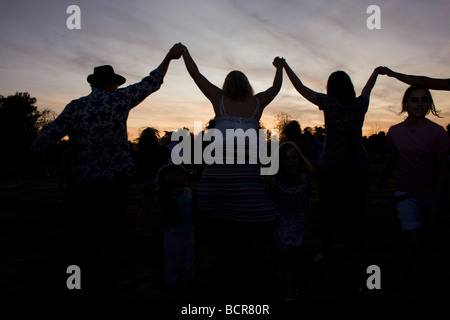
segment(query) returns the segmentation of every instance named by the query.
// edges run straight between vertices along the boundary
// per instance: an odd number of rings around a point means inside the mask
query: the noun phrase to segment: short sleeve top
[[[423,198],[432,198],[434,194],[437,177],[435,162],[437,154],[448,154],[450,150],[450,138],[443,127],[437,124],[432,121],[428,120],[424,126],[418,129],[414,130],[409,129],[403,122],[389,128],[387,139],[388,149],[397,151],[398,157],[398,163],[395,178],[395,190],[408,193],[416,197]]]
[[[362,129],[366,113],[369,106],[369,96],[362,95],[355,99],[354,104],[344,104],[334,96],[323,94],[318,94],[318,101],[319,109],[324,112],[325,128],[326,132],[324,148],[319,166],[319,170],[342,170],[352,168],[365,168],[367,165],[367,154],[363,144],[362,133]]]

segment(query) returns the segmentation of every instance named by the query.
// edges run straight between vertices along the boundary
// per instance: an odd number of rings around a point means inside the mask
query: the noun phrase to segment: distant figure
[[[287,123],[282,129],[280,133],[280,143],[286,142],[289,141],[293,142],[305,153],[303,154],[308,154],[309,150],[309,146],[302,133],[302,130],[300,125],[297,120],[292,120]]]
[[[426,250],[426,235],[436,234],[438,217],[444,206],[447,169],[447,157],[450,151],[450,140],[443,127],[426,118],[427,114],[438,115],[429,89],[424,85],[416,84],[409,87],[404,94],[402,102],[402,112],[407,112],[408,116],[406,120],[390,128],[387,137],[387,144],[390,151],[390,156],[379,182],[380,187],[385,188],[390,174],[396,167],[395,184],[395,199],[401,230],[408,241],[410,246],[409,294],[411,298],[416,298],[424,288],[419,285],[420,279],[419,275],[423,270],[423,266]],[[429,291],[425,289],[423,297],[427,297]]]
[[[323,143],[315,136],[309,131],[305,129],[303,135],[306,141],[306,145],[310,146],[309,147],[309,153],[305,155],[307,158],[309,163],[316,169],[318,168],[323,149]]]
[[[279,146],[280,160],[280,167],[278,173],[270,180],[270,188],[276,200],[280,214],[276,222],[274,233],[276,247],[281,251],[281,268],[283,280],[284,292],[284,300],[295,300],[294,285],[295,281],[296,269],[295,262],[297,251],[301,245],[307,229],[307,213],[309,209],[308,196],[308,191],[311,179],[313,168],[308,162],[296,144],[292,142],[284,142]]]
[[[179,143],[176,141],[172,141],[172,137],[173,131],[165,131],[165,134],[162,139],[163,144],[165,148],[169,151],[168,154],[167,162],[168,164],[172,164],[173,163],[172,158],[172,149]],[[180,150],[179,155],[181,158],[183,155],[183,150]]]
[[[82,272],[83,288],[80,294],[92,297],[108,297],[112,295],[120,237],[126,211],[127,193],[126,173],[133,164],[128,142],[126,122],[130,111],[152,93],[159,89],[172,59],[180,59],[182,46],[176,43],[170,50],[158,68],[153,71],[139,82],[124,88],[117,88],[127,80],[122,76],[116,74],[111,66],[107,65],[94,68],[94,73],[86,77],[93,90],[89,95],[70,102],[50,126],[35,140],[30,149],[31,153],[43,152],[49,145],[61,139],[69,133],[76,135],[77,162],[74,170],[76,203],[79,220],[73,221],[78,233],[81,257],[75,257],[71,261],[79,266]],[[66,270],[60,270],[64,274]]]
[[[150,210],[156,194],[156,176],[159,170],[163,165],[167,164],[167,160],[170,155],[170,151],[161,144],[158,130],[148,127],[141,132],[134,150],[134,158],[137,169],[137,176],[143,180],[143,205],[138,214],[136,226],[136,232],[139,232],[143,224],[145,218]]]
[[[223,164],[217,164],[206,165],[199,183],[198,193],[199,211],[207,218],[213,220],[217,227],[216,234],[218,241],[219,277],[223,284],[221,288],[221,294],[227,295],[251,295],[253,277],[255,272],[253,262],[255,251],[255,242],[261,229],[265,222],[274,221],[277,214],[275,201],[268,197],[265,180],[261,173],[259,164],[225,164],[225,157]],[[184,62],[189,73],[201,91],[212,104],[215,115],[215,129],[220,131],[226,141],[226,129],[258,130],[260,118],[265,107],[273,100],[280,90],[282,82],[282,59],[277,58],[272,62],[276,69],[273,85],[265,91],[255,95],[251,86],[245,74],[239,71],[233,71],[228,74],[221,89],[211,83],[202,75],[187,49],[183,53]],[[236,154],[243,151],[237,149],[233,150],[236,159]],[[247,145],[244,151],[249,154],[249,149]]]
[[[361,95],[357,97],[350,77],[343,71],[336,71],[329,76],[327,87],[327,94],[318,93],[305,86],[286,62],[284,67],[295,89],[310,102],[316,105],[324,112],[325,126],[325,139],[324,148],[318,168],[318,182],[320,202],[322,207],[321,230],[322,249],[320,254],[316,255],[315,260],[320,262],[323,258],[328,259],[331,252],[333,231],[339,205],[339,200],[342,199],[342,209],[344,216],[346,243],[346,247],[349,252],[351,281],[350,282],[350,294],[359,294],[364,286],[363,279],[365,270],[362,269],[361,260],[361,255],[363,248],[363,226],[362,222],[368,188],[368,171],[367,154],[363,144],[362,129],[365,116],[369,106],[369,98],[376,81],[380,68],[375,69],[363,89]]]
[[[421,84],[429,89],[440,90],[450,90],[450,79],[440,79],[432,78],[424,76],[413,75],[409,75],[396,72],[386,67],[380,67],[380,74],[387,75],[390,77],[393,77],[405,83],[410,85],[417,84]]]
[[[182,291],[181,298],[191,300],[194,296],[192,285],[195,255],[194,250],[194,231],[195,207],[195,200],[193,191],[186,186],[186,177],[184,168],[181,165],[169,164],[162,167],[159,171],[157,178],[159,198],[165,221],[164,240],[164,274],[165,282],[169,289],[170,299],[177,299],[180,292],[176,288],[182,285]]]
[[[295,143],[300,147],[303,142],[302,139],[302,130],[300,125],[298,121],[294,120],[292,120],[285,124],[281,130],[280,135],[280,143],[286,142],[287,141],[291,141]]]

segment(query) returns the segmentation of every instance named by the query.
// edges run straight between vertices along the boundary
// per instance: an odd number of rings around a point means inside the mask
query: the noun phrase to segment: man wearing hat
[[[78,260],[74,259],[71,263],[79,266],[81,270],[81,295],[105,297],[109,295],[113,284],[121,230],[126,208],[127,195],[126,172],[133,164],[128,142],[126,121],[130,110],[139,104],[148,96],[159,89],[172,59],[180,58],[183,48],[180,44],[174,44],[160,65],[141,81],[123,88],[117,88],[126,81],[124,77],[115,73],[113,67],[109,65],[99,66],[86,78],[93,91],[87,96],[71,101],[49,127],[35,140],[30,148],[30,153],[42,153],[50,144],[55,143],[67,135],[75,138],[77,153],[74,175],[76,184],[75,191],[76,202],[75,207],[76,216],[73,217],[73,226],[77,232],[79,248],[83,254]]]

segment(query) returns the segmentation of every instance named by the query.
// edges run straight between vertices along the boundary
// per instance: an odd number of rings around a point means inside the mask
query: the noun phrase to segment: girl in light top
[[[256,241],[261,231],[265,230],[264,225],[275,220],[277,213],[275,201],[269,197],[265,179],[261,174],[261,164],[241,163],[230,164],[225,162],[206,165],[199,183],[198,192],[199,214],[211,220],[216,228],[219,275],[221,294],[227,295],[232,294],[251,295],[253,277],[255,273],[254,259]],[[265,91],[255,94],[245,74],[239,71],[232,71],[227,76],[221,89],[211,83],[199,70],[187,48],[182,54],[187,70],[197,86],[211,103],[215,114],[215,129],[221,132],[225,143],[227,129],[248,131],[254,130],[258,132],[260,119],[264,109],[276,96],[280,90],[282,83],[283,66],[281,58],[275,58],[273,64],[276,69],[273,84]],[[250,156],[256,151],[245,145],[245,157]],[[241,149],[236,148],[224,153],[224,157],[230,151],[236,155]]]
[[[442,209],[447,170],[447,157],[450,150],[450,139],[443,127],[426,118],[430,111],[433,115],[438,116],[430,91],[424,85],[416,84],[407,88],[402,101],[402,112],[407,112],[408,116],[405,121],[390,127],[387,137],[387,142],[390,153],[390,157],[382,174],[379,183],[382,188],[386,187],[389,174],[396,166],[395,185],[395,200],[401,228],[410,245],[411,268],[410,273],[410,294],[415,298],[419,292],[418,275],[424,262],[425,246],[425,234],[435,234],[437,218]]]

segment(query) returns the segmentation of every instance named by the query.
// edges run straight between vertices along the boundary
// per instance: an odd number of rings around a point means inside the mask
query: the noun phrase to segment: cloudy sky
[[[112,64],[116,72],[125,76],[128,84],[138,81],[159,65],[166,53],[174,43],[181,42],[189,48],[201,71],[210,81],[220,87],[229,70],[240,70],[246,73],[256,92],[263,91],[271,85],[275,71],[271,63],[276,56],[283,56],[306,85],[319,92],[324,92],[328,76],[335,70],[344,70],[351,76],[358,96],[375,66],[384,65],[402,73],[421,74],[441,78],[450,78],[450,18],[450,0],[369,0],[304,1],[300,0],[135,0],[120,1],[52,0],[29,1],[16,0],[2,3],[0,14],[0,94],[5,96],[20,92],[28,92],[37,99],[39,109],[50,108],[59,114],[68,102],[91,92],[86,78],[97,65]],[[205,124],[213,115],[212,107],[187,74],[183,61],[172,62],[162,88],[148,98],[131,112],[128,120],[129,138],[133,139],[141,127],[152,126],[160,130],[172,130],[182,127],[193,128],[194,121],[201,121]],[[378,80],[371,97],[371,102],[364,126],[365,135],[377,132],[403,120],[404,116],[398,116],[401,98],[408,85],[382,75]],[[267,128],[271,128],[275,115],[284,111],[300,122],[302,127],[323,125],[323,114],[295,91],[285,74],[283,86],[278,96],[265,110],[262,121]],[[430,116],[432,120],[444,126],[450,123],[450,92],[432,91],[436,106],[442,111],[442,119]],[[69,30],[65,24],[70,15],[66,13],[68,5],[77,4],[81,11],[81,30]],[[366,13],[369,5],[378,5],[381,11],[381,29],[369,30],[366,23],[371,14]]]

